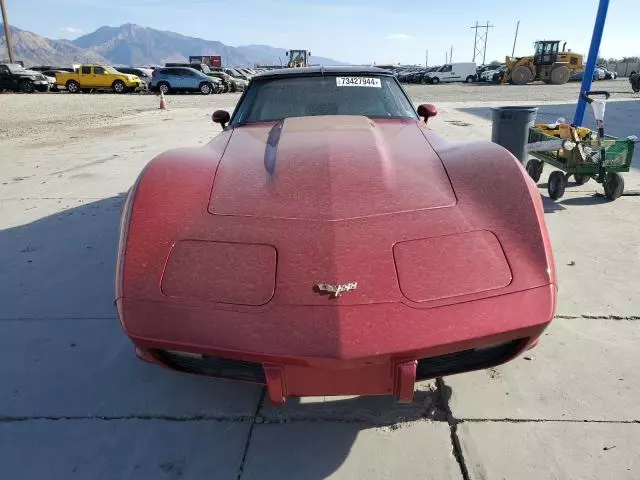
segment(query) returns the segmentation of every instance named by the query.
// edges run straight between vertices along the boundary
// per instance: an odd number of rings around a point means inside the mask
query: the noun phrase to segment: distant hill
[[[116,27],[104,26],[91,33],[80,37],[72,41],[47,39],[36,34],[13,27],[11,28],[15,59],[24,61],[26,65],[44,64],[59,65],[88,62],[131,65],[160,64],[167,62],[188,61],[189,55],[222,55],[224,65],[232,66],[253,65],[257,63],[275,64],[286,63],[285,49],[264,45],[228,46],[221,42],[186,36],[171,31],[162,31],[129,23]],[[311,63],[325,65],[343,65],[344,63],[330,58],[311,56]],[[4,60],[6,49],[4,34],[0,38],[0,60]]]
[[[39,64],[50,65],[70,65],[76,63],[106,63],[107,59],[92,51],[88,51],[66,40],[56,40],[48,39],[33,33],[14,27],[10,27],[14,56],[16,60],[21,60],[28,66]],[[0,23],[0,29],[3,33],[0,37],[0,61],[8,61],[3,25]]]
[[[228,46],[221,42],[186,36],[174,32],[158,30],[133,24],[125,24],[118,27],[101,27],[96,31],[73,40],[73,44],[103,56],[115,64],[161,64],[171,61],[186,61],[190,55],[222,55],[224,65],[251,65],[258,63],[280,64],[280,62],[286,63],[285,49],[277,48],[265,45],[251,45],[236,47]],[[324,65],[338,65],[343,63],[332,59],[321,57],[312,57],[312,62]]]

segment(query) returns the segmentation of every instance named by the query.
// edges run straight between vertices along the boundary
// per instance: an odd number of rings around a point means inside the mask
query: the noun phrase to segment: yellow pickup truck
[[[71,93],[77,93],[81,91],[110,89],[117,93],[125,93],[129,91],[133,91],[139,88],[144,88],[145,85],[139,77],[135,75],[124,74],[109,66],[99,65],[81,65],[72,72],[60,72],[56,73],[56,85],[63,86]]]

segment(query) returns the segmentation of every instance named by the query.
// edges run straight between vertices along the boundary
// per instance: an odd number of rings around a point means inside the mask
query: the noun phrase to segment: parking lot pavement
[[[545,480],[568,479],[592,480],[613,479],[636,479],[640,468],[640,450],[636,447],[640,441],[640,424],[539,422],[510,423],[504,422],[486,422],[482,423],[463,423],[458,430],[470,480],[499,479],[526,479]]]
[[[640,420],[640,372],[637,366],[637,347],[640,341],[640,331],[637,321],[556,318],[541,338],[539,345],[512,362],[495,368],[444,379],[445,383],[451,390],[449,403],[453,417],[460,420],[490,419],[495,420],[543,420],[599,422],[631,422]]]
[[[557,203],[544,196],[545,216],[553,248],[559,285],[557,315],[574,316],[592,316],[606,318],[611,316],[635,320],[640,317],[640,303],[637,292],[640,264],[640,236],[637,222],[640,210],[640,196],[624,196],[613,202],[607,201],[604,197],[585,192],[567,194]]]
[[[506,366],[419,384],[412,404],[397,404],[390,399],[356,397],[293,399],[282,408],[267,404],[261,387],[178,374],[137,360],[129,343],[120,330],[113,306],[113,277],[118,219],[122,197],[144,165],[155,155],[169,148],[202,145],[221,129],[209,120],[213,109],[229,106],[229,97],[221,96],[196,107],[181,97],[179,107],[163,111],[142,109],[135,115],[81,126],[75,121],[57,131],[35,129],[2,141],[0,171],[0,290],[3,294],[0,321],[0,478],[182,479],[325,478],[497,478],[520,479],[568,478],[637,478],[640,411],[637,402],[640,378],[637,372],[640,306],[637,295],[640,248],[637,223],[640,197],[628,196],[606,203],[594,183],[571,188],[557,203],[545,198],[544,178],[539,182],[560,280],[558,315],[536,348]],[[441,114],[429,123],[448,140],[489,140],[490,120],[467,109],[486,106],[477,102],[437,102]],[[104,96],[82,96],[96,108]],[[640,176],[637,170],[624,176],[632,185]]]
[[[348,480],[393,479],[421,480],[430,479],[463,479],[451,448],[448,424],[422,421],[401,424],[393,427],[378,428],[364,427],[358,423],[342,422],[304,422],[273,424],[258,424],[254,429],[242,476],[242,480],[281,480],[296,479],[319,480],[327,478]]]
[[[255,413],[260,395],[260,388],[251,384],[205,379],[189,375],[181,375],[141,361],[135,357],[131,343],[123,334],[116,319],[78,319],[64,319],[0,321],[3,334],[0,338],[0,375],[3,393],[0,408],[0,416],[12,418],[110,418],[153,418],[186,419],[203,418],[227,420],[245,420]]]
[[[163,479],[234,479],[241,464],[249,423],[210,421],[181,421],[127,419],[119,420],[34,420],[3,423],[0,432],[0,458],[2,462],[2,478],[19,480],[108,479],[156,480]]]

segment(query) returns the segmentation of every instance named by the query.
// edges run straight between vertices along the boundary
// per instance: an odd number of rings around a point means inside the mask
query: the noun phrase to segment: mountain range
[[[61,40],[49,39],[15,27],[11,27],[11,36],[15,60],[22,60],[26,66],[41,65],[50,65],[61,66],[79,63],[104,63],[116,65],[152,65],[173,62],[188,61],[189,55],[222,55],[223,65],[234,66],[286,63],[285,49],[264,45],[249,45],[234,47],[220,42],[191,37],[168,31],[162,31],[129,23],[116,27],[103,26],[93,32],[73,40]],[[345,63],[330,58],[311,56],[311,63],[323,65],[341,65]],[[3,29],[0,38],[0,61],[6,61],[6,40]]]

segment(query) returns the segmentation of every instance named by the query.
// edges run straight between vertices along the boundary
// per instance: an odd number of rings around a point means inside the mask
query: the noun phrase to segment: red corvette
[[[142,359],[180,371],[266,384],[270,400],[279,404],[289,396],[362,394],[395,396],[400,402],[412,400],[415,381],[493,366],[508,361],[533,345],[554,316],[556,289],[555,273],[539,193],[519,163],[504,148],[488,142],[449,144],[437,137],[425,124],[437,111],[429,104],[415,109],[394,76],[376,68],[310,68],[258,74],[244,93],[232,117],[220,110],[212,117],[224,130],[203,148],[171,150],[150,161],[132,187],[123,206],[116,283],[116,302],[121,324]]]

